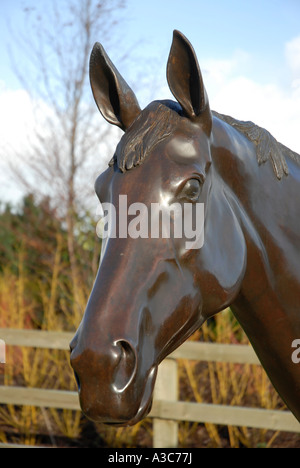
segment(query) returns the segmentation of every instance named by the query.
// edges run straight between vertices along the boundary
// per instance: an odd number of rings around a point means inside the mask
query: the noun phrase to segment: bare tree
[[[19,45],[22,49],[14,59],[14,68],[24,88],[29,91],[36,105],[37,125],[26,155],[19,155],[18,163],[13,165],[13,173],[28,190],[38,195],[49,195],[59,214],[65,219],[68,236],[68,246],[75,301],[82,304],[82,298],[78,297],[78,285],[79,279],[76,261],[74,235],[76,215],[80,212],[92,186],[92,174],[95,170],[95,159],[99,153],[99,145],[104,143],[110,128],[98,115],[95,104],[91,98],[88,76],[88,65],[90,53],[94,42],[99,39],[107,44],[112,42],[114,26],[119,17],[120,11],[124,4],[124,0],[51,0],[47,5],[47,10],[28,8],[24,10],[26,18],[26,33],[19,36]],[[102,169],[100,160],[97,168]],[[28,73],[24,72],[26,62]]]

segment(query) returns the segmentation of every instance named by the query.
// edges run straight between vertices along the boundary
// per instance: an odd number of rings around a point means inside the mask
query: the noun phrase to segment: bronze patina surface
[[[71,362],[77,378],[81,406],[84,413],[94,421],[131,426],[147,415],[151,407],[153,389],[158,365],[165,357],[182,343],[210,317],[229,305],[248,336],[261,362],[277,390],[295,416],[300,420],[300,364],[295,364],[291,358],[293,341],[300,338],[300,156],[279,143],[265,130],[250,122],[242,122],[211,111],[197,59],[191,44],[181,33],[175,30],[167,66],[167,80],[176,101],[154,101],[142,111],[134,94],[112,63],[99,43],[95,45],[91,55],[90,68],[91,85],[96,102],[104,118],[125,130],[108,169],[98,177],[95,187],[100,201],[113,203],[118,214],[120,194],[127,195],[128,204],[139,202],[148,206],[164,199],[179,203],[205,203],[204,245],[198,249],[185,249],[185,238],[109,238],[103,243],[100,267],[82,321],[71,344]]]

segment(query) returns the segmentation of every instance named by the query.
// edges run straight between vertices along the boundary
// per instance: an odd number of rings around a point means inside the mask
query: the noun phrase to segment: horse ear
[[[93,48],[90,59],[90,80],[93,94],[97,105],[104,118],[110,123],[118,126],[125,131],[137,117],[141,111],[136,96],[110,60],[101,44],[96,43]]]
[[[191,44],[183,34],[175,30],[173,33],[173,40],[167,64],[167,78],[170,89],[174,96],[181,105],[186,116],[192,119],[199,117],[205,110],[209,110],[209,104],[197,58],[194,50]]]

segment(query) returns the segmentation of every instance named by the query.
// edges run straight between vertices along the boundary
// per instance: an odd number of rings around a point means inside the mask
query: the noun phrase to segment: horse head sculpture
[[[84,316],[71,345],[71,361],[77,380],[81,407],[86,416],[96,421],[121,425],[132,425],[147,415],[151,407],[153,389],[159,363],[183,342],[211,316],[230,306],[247,334],[273,383],[292,411],[300,420],[300,369],[291,359],[293,339],[300,338],[300,206],[298,202],[300,183],[299,156],[276,141],[268,132],[249,122],[241,122],[211,111],[203,80],[195,53],[189,41],[175,30],[167,66],[167,80],[176,101],[156,101],[141,110],[134,93],[114,66],[100,44],[95,44],[90,61],[90,77],[94,98],[101,113],[107,121],[122,128],[124,132],[107,170],[97,178],[95,189],[101,204],[114,207],[115,220],[103,242],[100,265]],[[151,227],[154,206],[161,210],[175,206],[169,218],[169,234],[147,235],[140,225]],[[198,206],[202,207],[203,222],[197,226]],[[173,234],[180,220],[181,235]],[[187,218],[191,226],[185,229]]]

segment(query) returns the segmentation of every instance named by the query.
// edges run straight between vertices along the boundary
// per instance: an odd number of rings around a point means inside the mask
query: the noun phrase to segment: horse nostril
[[[72,341],[70,345],[71,354],[70,361],[78,388],[79,393],[83,387],[91,378],[100,382],[103,374],[103,370],[106,368],[107,377],[111,383],[112,387],[117,394],[124,391],[133,379],[136,373],[137,362],[135,348],[126,340],[118,340],[111,345],[106,347],[105,350],[101,349],[92,351],[84,349],[77,343]]]
[[[123,358],[126,358],[130,356],[135,358],[135,352],[133,348],[130,343],[125,340],[120,340],[115,343],[121,349]]]
[[[129,385],[133,378],[136,373],[136,368],[137,364],[136,353],[133,347],[128,341],[124,340],[120,340],[114,343],[119,348],[120,352],[119,358],[114,375],[114,381],[113,388],[118,392],[122,392]]]

